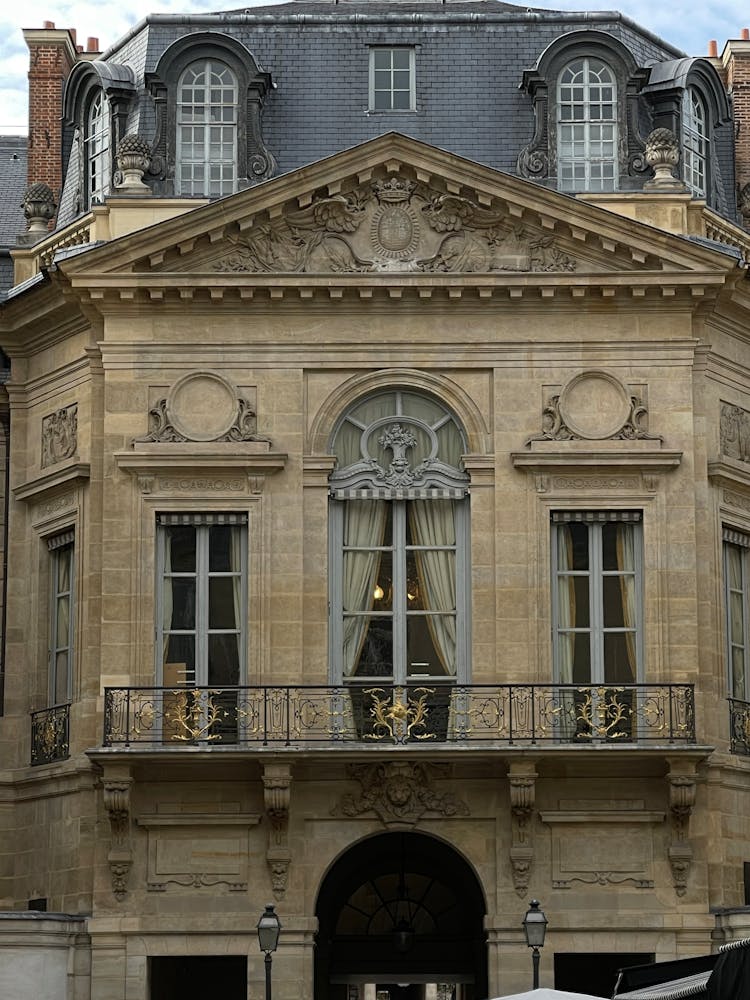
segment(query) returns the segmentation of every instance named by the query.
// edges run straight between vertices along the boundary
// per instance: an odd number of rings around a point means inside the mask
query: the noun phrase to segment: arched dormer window
[[[216,60],[204,59],[188,65],[179,78],[177,97],[176,194],[215,198],[233,193],[237,188],[237,79],[229,67]]]
[[[709,130],[708,117],[705,103],[696,89],[690,86],[683,94],[682,107],[683,151],[683,179],[692,193],[698,197],[706,197],[709,157]]]
[[[617,188],[618,174],[617,151],[617,86],[614,74],[609,66],[600,59],[583,57],[576,59],[564,67],[558,79],[557,96],[557,160],[559,189],[566,191],[612,191]]]
[[[87,114],[84,140],[85,162],[84,169],[86,180],[86,208],[98,203],[110,192],[112,172],[110,107],[105,92],[100,90],[94,96],[90,103]]]
[[[151,171],[157,175],[156,194],[218,197],[243,189],[272,175],[275,169],[274,158],[264,143],[262,133],[262,107],[271,89],[271,78],[259,65],[250,51],[234,37],[213,31],[193,33],[177,40],[164,51],[154,72],[146,75],[146,83],[154,100],[156,112],[156,134]]]
[[[331,511],[330,546],[331,664],[334,681],[405,684],[420,680],[466,681],[468,677],[469,524],[468,479],[460,458],[466,451],[465,437],[455,417],[438,401],[413,391],[396,389],[371,395],[351,406],[338,424],[331,446],[338,463],[330,478]]]

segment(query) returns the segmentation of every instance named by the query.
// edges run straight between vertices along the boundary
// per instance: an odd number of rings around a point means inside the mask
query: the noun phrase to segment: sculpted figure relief
[[[283,218],[256,225],[248,235],[231,239],[232,249],[212,266],[219,272],[359,273],[420,272],[575,271],[576,261],[557,248],[552,237],[533,232],[501,211],[486,209],[468,198],[439,192],[421,183],[393,174],[349,193],[317,197],[304,209],[287,212]]]

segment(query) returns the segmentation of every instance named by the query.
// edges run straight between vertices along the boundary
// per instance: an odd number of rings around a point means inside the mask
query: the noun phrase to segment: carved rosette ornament
[[[116,155],[117,169],[115,176],[115,186],[119,193],[126,194],[151,195],[151,189],[143,180],[143,175],[148,171],[151,164],[151,149],[149,143],[144,140],[134,133],[129,133],[118,142]]]
[[[41,467],[45,468],[75,455],[77,448],[77,404],[72,404],[45,416],[42,421]]]
[[[511,841],[510,857],[514,886],[517,895],[522,898],[526,897],[534,853],[532,845],[530,828],[535,806],[535,783],[538,775],[533,766],[528,764],[511,765],[509,775],[511,818]]]
[[[111,836],[111,842],[108,860],[111,876],[112,891],[118,901],[123,901],[127,892],[128,875],[132,864],[132,850],[130,834],[131,809],[130,804],[130,793],[133,782],[131,778],[105,778],[103,782],[103,801],[109,817]]]
[[[368,185],[362,184],[347,193],[314,197],[306,207],[257,224],[246,234],[229,240],[230,250],[212,265],[217,272],[359,273],[530,272],[568,272],[576,270],[576,261],[560,249],[548,233],[527,228],[505,210],[487,208],[468,198],[442,191],[396,173],[390,173]]]
[[[288,843],[288,834],[291,776],[291,767],[287,764],[270,763],[265,765],[263,774],[264,802],[270,828],[266,857],[271,877],[273,894],[279,900],[286,892],[291,855]]]
[[[30,185],[25,191],[21,205],[25,217],[28,223],[28,233],[47,235],[49,222],[54,218],[57,207],[54,194],[49,186],[42,182],[37,182]]]
[[[668,853],[676,895],[681,896],[686,894],[689,875],[693,857],[693,849],[689,839],[689,825],[696,798],[696,777],[694,767],[683,763],[678,771],[676,763],[667,775],[669,786],[669,803],[673,834],[673,838]]]
[[[645,156],[646,161],[654,171],[654,177],[644,184],[644,190],[684,190],[684,184],[673,176],[673,169],[679,161],[680,149],[678,139],[670,129],[664,128],[657,128],[646,137]]]
[[[348,770],[349,776],[361,785],[360,795],[345,794],[333,814],[354,817],[373,811],[386,826],[393,824],[415,825],[425,814],[431,813],[448,817],[469,815],[468,806],[451,793],[439,793],[434,790],[432,783],[433,776],[445,776],[447,772],[445,765],[403,762],[351,765]]]

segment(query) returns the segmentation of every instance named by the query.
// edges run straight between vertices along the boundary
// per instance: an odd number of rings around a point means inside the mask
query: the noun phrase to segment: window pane
[[[630,574],[620,576],[603,577],[603,620],[605,628],[632,626],[633,610],[635,606],[635,580]]]
[[[192,631],[195,627],[195,578],[188,578],[173,577],[165,582],[168,587],[171,581],[171,594],[172,610],[170,628],[179,630],[184,629]]]
[[[455,619],[453,615],[439,616],[409,615],[407,622],[407,675],[411,677],[421,674],[436,676],[454,676],[456,672],[455,661]]]
[[[208,635],[208,674],[207,683],[211,686],[236,686],[239,682],[238,637],[235,633],[226,635]]]
[[[733,647],[731,651],[731,659],[732,697],[742,700],[748,700],[747,695],[745,673],[745,662],[744,649]]]
[[[170,635],[165,642],[163,669],[163,686],[168,687],[186,684],[192,684],[196,683],[195,668],[195,640],[193,635]]]
[[[239,530],[229,525],[215,525],[209,527],[209,572],[230,572],[239,570],[239,552],[234,552],[232,547],[237,541],[239,537]]]
[[[571,657],[572,673],[570,679],[571,683],[586,684],[590,683],[591,677],[590,633],[569,633],[560,637],[567,644],[568,653]]]
[[[355,676],[366,676],[391,677],[393,670],[393,622],[391,618],[383,617],[375,617],[367,619],[367,626],[355,672]]]
[[[56,653],[55,662],[55,666],[54,689],[52,693],[52,703],[56,705],[66,703],[69,699],[69,652],[67,650]]]
[[[374,66],[376,70],[382,69],[386,69],[390,70],[391,62],[391,50],[387,49],[380,49],[376,48],[373,51]]]
[[[239,605],[240,595],[240,577],[212,577],[209,581],[209,616],[208,625],[209,629],[235,629],[237,625],[235,610],[235,604]]]
[[[177,526],[168,528],[168,536],[169,554],[166,568],[167,572],[195,572],[195,528],[191,526]]]
[[[70,603],[70,596],[66,595],[58,597],[57,608],[56,635],[56,649],[68,648],[69,644]]]
[[[411,50],[406,48],[397,48],[392,51],[392,60],[394,69],[409,69]]]
[[[604,680],[608,683],[634,683],[636,678],[636,652],[635,632],[627,632],[625,633],[609,633],[604,635]]]

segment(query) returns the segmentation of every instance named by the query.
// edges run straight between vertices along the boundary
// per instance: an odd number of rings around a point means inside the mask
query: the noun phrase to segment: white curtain
[[[456,592],[455,569],[455,502],[448,500],[415,500],[409,503],[408,510],[413,541],[416,545],[435,546],[452,546],[451,550],[415,551],[417,570],[427,609],[447,613],[425,615],[429,630],[444,671],[448,676],[456,676]]]
[[[558,625],[557,645],[558,651],[558,679],[560,683],[573,683],[573,668],[576,633],[561,630],[576,627],[576,596],[575,589],[576,577],[568,575],[573,565],[573,539],[569,525],[558,525],[556,534],[558,575],[557,579]]]
[[[381,553],[377,551],[346,551],[344,557],[343,590],[343,606],[345,614],[343,621],[343,672],[345,677],[351,677],[355,672],[370,620],[361,613],[372,610],[373,595],[378,573]],[[352,500],[346,502],[344,514],[344,546],[362,549],[371,549],[382,544],[387,518],[387,505],[385,501]]]
[[[744,653],[745,649],[744,616],[743,553],[739,546],[732,544],[725,544],[726,557],[728,593],[727,597],[728,603],[732,696],[741,700],[746,700]]]
[[[620,585],[624,626],[627,630],[625,636],[630,674],[630,681],[634,682],[636,678],[636,617],[635,568],[635,543],[633,525],[620,523],[617,527],[616,539],[618,566],[620,573]]]
[[[244,611],[242,604],[242,564],[244,533],[240,527],[234,525],[230,530],[230,569],[233,574],[232,581],[233,590],[234,624],[236,630],[237,666],[235,670],[235,677],[233,683],[240,684],[239,676],[241,660],[241,639],[242,631],[241,624]]]

